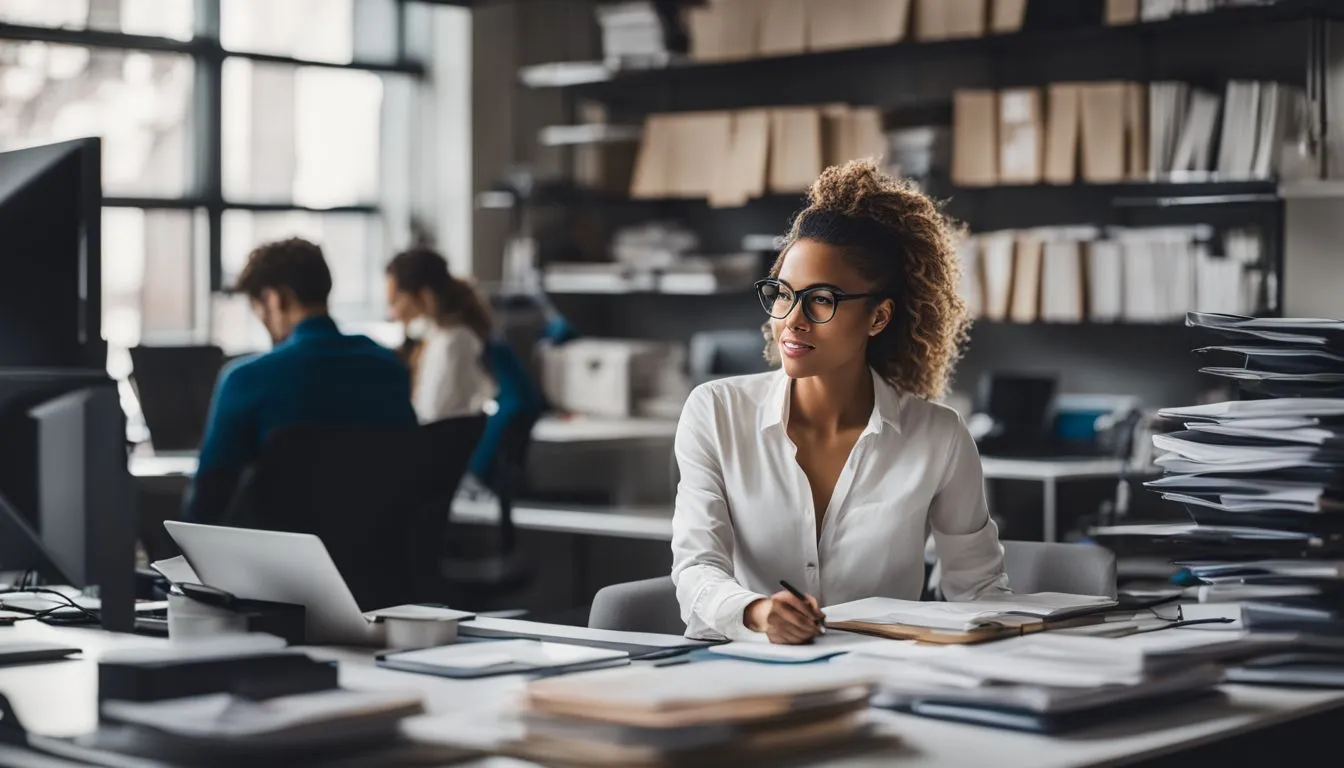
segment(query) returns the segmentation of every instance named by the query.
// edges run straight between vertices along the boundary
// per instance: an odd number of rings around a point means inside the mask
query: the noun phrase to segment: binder
[[[1041,282],[1042,278],[1043,243],[1036,235],[1024,234],[1017,237],[1015,245],[1014,271],[1010,318],[1013,322],[1022,323],[1035,322],[1039,316]]]
[[[719,173],[716,182],[709,195],[709,203],[713,208],[745,205],[748,199],[763,196],[766,182],[770,123],[768,110],[748,110],[731,114],[731,132],[725,160],[718,165]]]
[[[997,93],[989,90],[959,90],[954,95],[953,158],[952,177],[955,185],[970,187],[994,185],[998,180]]]
[[[1045,141],[1043,177],[1046,183],[1064,185],[1074,183],[1077,179],[1078,153],[1081,118],[1081,86],[1074,83],[1054,83],[1049,86],[1048,97],[1048,122]]]
[[[1027,7],[1027,0],[993,0],[991,9],[990,30],[995,34],[1008,34],[1021,30],[1024,24]]]
[[[1089,317],[1093,322],[1118,322],[1124,315],[1124,254],[1120,243],[1108,240],[1099,240],[1087,244],[1087,274]]]
[[[1082,243],[1074,239],[1055,239],[1044,242],[1043,258],[1040,319],[1045,322],[1066,323],[1078,323],[1084,320],[1084,297],[1085,289],[1082,264]]]
[[[701,61],[721,61],[745,59],[756,55],[759,17],[756,0],[717,0],[711,3],[687,9],[686,19],[690,41],[690,54],[693,59]]]
[[[1176,146],[1170,168],[1172,172],[1190,171],[1205,172],[1213,170],[1213,148],[1215,133],[1217,129],[1221,100],[1216,94],[1201,90],[1190,91],[1188,109],[1182,123],[1179,141]]]
[[[799,107],[774,109],[770,111],[769,191],[777,193],[804,192],[823,170],[821,113],[817,108]]]
[[[1152,170],[1150,165],[1149,136],[1149,121],[1147,109],[1149,101],[1147,86],[1141,83],[1128,83],[1126,92],[1125,115],[1126,120],[1125,127],[1127,142],[1127,176],[1133,180],[1143,180],[1151,177]]]
[[[1140,0],[1106,0],[1105,20],[1108,25],[1124,25],[1136,23],[1139,19]]]
[[[1041,181],[1042,173],[1043,135],[1042,102],[1040,90],[1035,88],[1006,89],[999,94],[999,182],[1006,184],[1036,184]]]
[[[917,0],[915,8],[915,35],[917,39],[926,41],[985,36],[988,18],[988,0]]]
[[[1118,183],[1124,180],[1126,173],[1125,153],[1126,147],[1124,131],[1127,83],[1102,83],[1082,86],[1081,92],[1082,140],[1082,178],[1089,183]]]
[[[1015,256],[1014,251],[1015,238],[1013,232],[999,232],[981,235],[978,239],[985,299],[984,316],[991,321],[1003,321],[1008,318],[1012,302],[1014,267]]]
[[[957,248],[957,257],[961,268],[959,287],[959,293],[966,304],[968,312],[972,318],[978,318],[984,315],[985,307],[985,299],[981,273],[979,254],[979,238],[968,236],[961,240]]]
[[[762,56],[779,56],[802,53],[806,50],[809,27],[808,0],[773,0],[762,4],[757,52]]]

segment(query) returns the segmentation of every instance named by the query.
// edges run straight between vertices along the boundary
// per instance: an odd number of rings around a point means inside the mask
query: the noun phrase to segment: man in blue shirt
[[[418,422],[410,401],[410,373],[394,352],[363,336],[342,335],[328,314],[327,301],[332,285],[331,275],[320,248],[311,242],[296,238],[261,245],[251,253],[234,289],[249,296],[253,309],[275,343],[272,352],[236,362],[224,369],[216,389],[200,452],[198,469],[183,515],[192,522],[220,523],[247,467],[256,460],[267,437],[278,428],[293,425],[414,425]]]

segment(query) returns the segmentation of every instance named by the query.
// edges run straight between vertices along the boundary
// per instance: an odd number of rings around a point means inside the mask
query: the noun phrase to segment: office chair
[[[310,533],[320,536],[363,610],[408,603],[441,600],[436,564],[445,538],[444,490],[450,483],[454,491],[482,427],[483,416],[419,427],[331,427],[297,426],[278,430],[265,441],[259,460],[243,484],[225,522],[242,527]]]
[[[538,417],[534,414],[521,413],[505,427],[500,439],[494,470],[496,475],[489,484],[498,502],[499,516],[495,552],[481,556],[449,556],[442,560],[440,570],[453,606],[467,610],[489,610],[497,607],[495,603],[527,585],[534,577],[534,567],[516,541],[516,532],[512,516],[514,495],[523,481],[532,431]]]
[[[1116,593],[1116,557],[1111,551],[1099,546],[1080,544],[1004,541],[1005,567],[1011,588],[1018,593],[1045,592],[1049,591],[1114,597]],[[686,626],[681,620],[674,584],[668,575],[649,579],[607,586],[596,593],[591,607],[588,626],[592,628],[682,635]]]

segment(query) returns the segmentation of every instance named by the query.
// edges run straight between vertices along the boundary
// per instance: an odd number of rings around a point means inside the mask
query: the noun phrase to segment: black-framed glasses
[[[839,304],[845,301],[874,297],[873,293],[846,293],[827,286],[815,286],[799,291],[794,291],[787,283],[775,278],[766,278],[755,283],[754,287],[763,308],[770,317],[777,319],[786,318],[801,300],[804,314],[811,321],[818,324],[823,324],[832,320]]]

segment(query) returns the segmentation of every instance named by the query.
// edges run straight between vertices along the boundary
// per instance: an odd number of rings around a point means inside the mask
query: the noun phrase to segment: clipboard
[[[880,624],[858,621],[827,622],[827,627],[886,639],[913,640],[924,643],[951,645],[982,643],[1044,631],[1096,624],[1106,621],[1104,613],[1094,613],[1049,621],[1025,618],[1020,622],[1001,621],[991,625],[963,631],[934,629],[909,625],[891,624]]]

